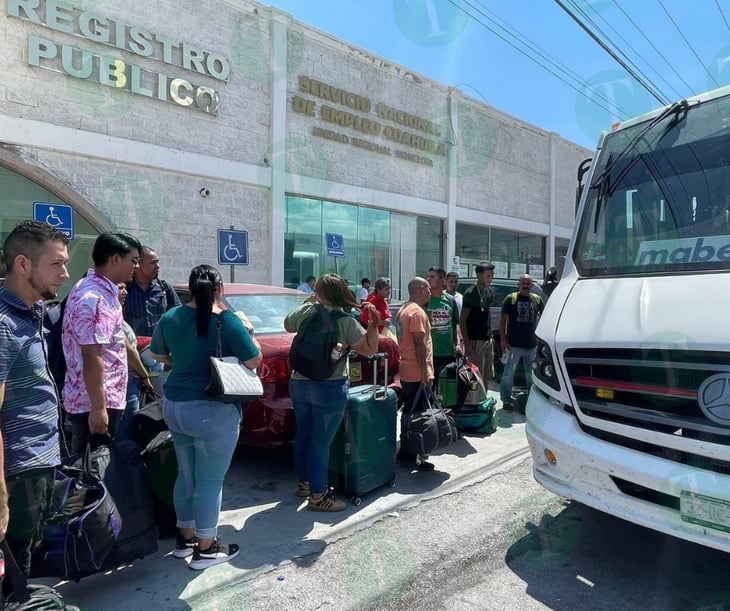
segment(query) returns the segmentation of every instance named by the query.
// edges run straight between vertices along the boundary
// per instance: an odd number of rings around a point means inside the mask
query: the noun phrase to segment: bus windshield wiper
[[[613,169],[629,152],[635,148],[638,142],[645,139],[647,134],[653,130],[668,117],[673,117],[657,140],[657,143],[675,126],[686,117],[689,106],[686,99],[671,105],[651,121],[635,136],[628,142],[615,159],[610,152],[606,166],[599,176],[590,184],[590,189],[598,189],[596,209],[594,217],[594,233],[596,233],[601,210],[605,199],[613,194],[621,181],[639,161],[643,159],[644,154],[640,153],[631,159],[621,170],[614,180],[611,180],[611,173]]]

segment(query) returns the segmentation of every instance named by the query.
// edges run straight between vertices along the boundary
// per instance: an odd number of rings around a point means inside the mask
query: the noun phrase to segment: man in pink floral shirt
[[[78,282],[69,294],[63,321],[62,342],[67,364],[63,400],[71,425],[71,454],[83,451],[89,442],[96,446],[102,439],[93,436],[113,436],[126,405],[127,359],[122,310],[118,297],[118,283],[125,283],[131,280],[134,270],[138,266],[141,243],[131,235],[120,233],[104,233],[97,238],[92,253],[95,268],[88,271],[87,276]]]

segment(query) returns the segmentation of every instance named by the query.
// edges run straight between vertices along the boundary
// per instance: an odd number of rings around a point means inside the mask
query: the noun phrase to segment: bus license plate
[[[351,362],[349,366],[349,378],[350,382],[358,382],[362,380],[362,364],[359,362]]]
[[[683,521],[700,525],[726,532],[730,532],[730,501],[718,498],[695,493],[687,490],[682,490],[680,497],[680,512]]]

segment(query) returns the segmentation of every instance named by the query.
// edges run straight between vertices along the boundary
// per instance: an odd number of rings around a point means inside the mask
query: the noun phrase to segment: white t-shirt
[[[362,302],[366,300],[368,296],[369,292],[365,287],[360,287],[358,290],[357,294],[357,298],[358,302]]]

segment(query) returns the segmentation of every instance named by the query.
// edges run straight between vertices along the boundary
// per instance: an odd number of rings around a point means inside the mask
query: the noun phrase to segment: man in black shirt
[[[511,294],[506,297],[502,305],[500,321],[500,337],[502,353],[507,356],[503,374],[501,378],[500,393],[504,411],[513,411],[511,394],[514,382],[514,373],[521,360],[522,362],[528,387],[532,384],[531,367],[535,357],[536,341],[535,331],[540,314],[543,310],[544,304],[539,296],[531,292],[533,282],[529,275],[525,274],[519,278],[519,291]]]
[[[493,299],[493,293],[491,287],[494,271],[494,265],[488,262],[483,262],[475,267],[477,280],[476,284],[466,290],[463,296],[460,318],[460,328],[464,344],[464,350],[466,355],[479,369],[486,386],[490,378],[494,377],[494,366],[493,362],[494,352],[492,337],[490,309]]]

